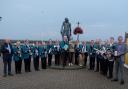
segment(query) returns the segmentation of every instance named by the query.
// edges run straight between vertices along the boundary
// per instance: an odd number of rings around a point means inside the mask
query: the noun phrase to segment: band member
[[[8,74],[9,76],[13,76],[13,74],[11,72],[11,65],[12,59],[13,49],[9,39],[6,39],[4,44],[2,46],[1,51],[3,55],[4,71],[4,73],[3,77],[6,77],[7,75],[7,65],[8,67]]]
[[[99,72],[100,68],[100,62],[102,58],[101,54],[97,51],[96,54],[96,71],[94,72]],[[99,50],[101,50],[101,40],[100,39],[96,41],[96,48]]]
[[[90,59],[90,70],[94,70],[95,64],[95,56],[96,54],[94,48],[95,48],[94,45],[94,40],[91,40],[89,50],[90,55],[89,53]]]
[[[44,42],[43,41],[41,46],[40,44],[39,54],[40,52],[41,62],[41,67],[42,69],[46,69],[47,67],[47,44]]]
[[[22,55],[21,46],[19,40],[18,42],[17,40],[16,45],[13,49],[14,52],[13,57],[13,58],[15,62],[15,73],[17,74],[21,74],[22,62]]]
[[[84,64],[84,57],[82,51],[83,46],[81,42],[79,44],[79,57],[78,55],[79,66],[83,66]]]
[[[74,47],[75,49],[75,65],[79,65],[79,58],[80,50],[79,41],[77,40]]]
[[[100,70],[101,74],[104,74],[102,75],[107,76],[107,66],[108,68],[107,59],[107,53],[106,55],[107,47],[107,43],[104,41],[102,41],[101,51],[100,56],[101,54],[100,66],[101,72]]]
[[[126,52],[127,48],[125,43],[123,43],[123,38],[124,37],[120,36],[118,38],[118,43],[116,47],[115,55],[114,56],[116,57],[115,62],[115,72],[113,81],[118,81],[118,79],[122,80],[120,82],[120,84],[124,84],[124,74],[123,76],[124,69],[123,71],[124,65],[124,56]],[[120,75],[120,76],[117,75],[121,74]]]
[[[36,44],[33,48],[32,50],[33,52],[33,59],[34,67],[36,71],[39,71],[39,43],[37,41]]]
[[[54,44],[54,49],[55,61],[55,65],[59,66],[60,62],[60,45],[59,41],[56,41],[55,46]]]
[[[72,41],[69,41],[69,66],[72,66],[73,65],[72,61],[73,62],[74,50],[75,52],[74,47],[74,45]]]
[[[53,49],[54,47],[52,43],[52,40],[50,39],[47,46],[48,56],[48,66],[50,67],[52,65],[52,61]]]
[[[84,65],[85,67],[87,63],[88,51],[86,43],[86,41],[83,41],[82,44],[82,56],[84,60]]]
[[[116,48],[115,45],[114,41],[114,37],[112,37],[111,36],[110,41],[107,48],[110,50],[108,54],[108,68],[109,76],[108,77],[109,79],[113,77],[113,72],[114,58],[113,53],[114,53]]]
[[[22,48],[22,52],[25,66],[25,72],[31,72],[30,65],[31,67],[31,62],[32,50],[29,44],[29,41],[27,40],[25,40],[25,42]]]
[[[68,55],[69,45],[67,37],[68,36],[64,36],[64,41],[61,42],[61,49],[63,57],[63,67],[67,66],[66,65],[66,63],[69,57]]]

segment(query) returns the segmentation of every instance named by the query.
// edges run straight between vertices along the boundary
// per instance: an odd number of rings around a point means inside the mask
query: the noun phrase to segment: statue
[[[68,40],[69,41],[70,41],[71,33],[71,25],[68,19],[69,18],[65,18],[65,20],[62,25],[61,30],[62,39],[64,40],[64,36],[67,36]]]

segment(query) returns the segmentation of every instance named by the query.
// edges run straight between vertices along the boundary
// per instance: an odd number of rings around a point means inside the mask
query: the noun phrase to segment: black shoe
[[[95,70],[97,71],[93,71],[95,72],[99,72],[99,70]]]
[[[31,70],[27,71],[30,72],[31,72]]]
[[[84,64],[84,67],[86,67],[86,64]]]
[[[5,75],[4,73],[3,77],[7,77],[6,73]]]
[[[39,69],[35,69],[35,71],[39,71]]]
[[[124,85],[124,81],[121,81],[120,84],[123,85]]]
[[[15,74],[18,74],[18,72],[15,72]]]
[[[20,71],[19,74],[22,74]]]
[[[90,67],[88,70],[92,70]]]
[[[111,81],[116,82],[118,81],[118,79],[114,79]]]
[[[107,76],[107,74],[103,73],[103,76]]]
[[[112,79],[112,76],[108,76],[107,79]]]
[[[18,73],[18,74],[22,74],[20,70]]]
[[[28,71],[24,71],[27,73],[28,73]]]
[[[12,76],[14,75],[10,73],[10,74],[7,75]]]

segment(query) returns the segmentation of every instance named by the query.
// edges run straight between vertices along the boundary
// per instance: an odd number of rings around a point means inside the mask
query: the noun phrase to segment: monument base
[[[62,65],[58,66],[52,65],[54,66],[49,67],[52,69],[63,70],[76,70],[85,68],[85,66],[76,66],[78,65],[67,66],[63,67]]]

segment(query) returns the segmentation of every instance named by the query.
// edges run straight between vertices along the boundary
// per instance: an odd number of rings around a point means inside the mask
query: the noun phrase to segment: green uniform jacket
[[[14,46],[13,49],[13,53],[14,51],[13,56],[14,61],[18,61],[24,58],[22,58],[22,53],[21,46],[18,47]],[[17,52],[20,51],[20,53]]]
[[[29,47],[25,45],[23,45],[22,48],[22,55],[24,60],[30,58],[32,51],[30,45]]]

